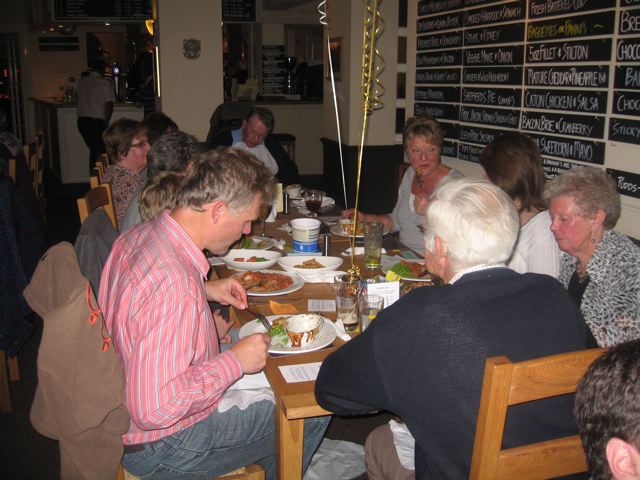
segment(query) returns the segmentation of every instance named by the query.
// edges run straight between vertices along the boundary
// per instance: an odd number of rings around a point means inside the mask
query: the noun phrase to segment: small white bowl
[[[320,330],[324,322],[322,317],[316,314],[300,314],[288,317],[285,323],[285,329],[291,341],[291,347],[299,347],[304,346],[314,341]]]
[[[265,250],[243,249],[232,249],[227,254],[227,255],[221,258],[227,265],[230,268],[238,270],[258,270],[270,268],[274,265],[281,256],[280,252]],[[246,261],[252,257],[263,258],[267,260],[261,261]]]
[[[343,258],[338,257],[311,255],[293,255],[291,256],[282,257],[276,261],[285,271],[298,273],[303,275],[308,274],[312,274],[337,270],[343,262]],[[323,268],[300,268],[295,266],[312,259],[314,259],[324,266]]]

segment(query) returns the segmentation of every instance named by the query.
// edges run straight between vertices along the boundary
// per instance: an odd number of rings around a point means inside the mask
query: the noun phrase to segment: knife
[[[257,312],[253,311],[247,309],[247,311],[256,317],[266,330],[266,333],[271,334],[271,332],[274,327],[272,327],[272,326],[264,315]]]

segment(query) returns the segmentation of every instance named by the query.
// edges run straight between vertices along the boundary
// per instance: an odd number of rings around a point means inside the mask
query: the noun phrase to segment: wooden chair
[[[4,351],[0,351],[0,412],[5,413],[10,413],[12,410],[12,406],[9,385],[9,381],[17,381],[20,379],[19,372],[19,366],[17,356],[13,357],[8,357]]]
[[[80,221],[82,224],[92,211],[102,206],[110,219],[115,229],[118,229],[111,187],[110,183],[103,183],[98,186],[88,191],[85,196],[77,199]]]
[[[263,468],[258,464],[251,464],[247,466],[221,476],[214,480],[220,479],[221,480],[265,480],[265,473]],[[116,480],[136,480],[139,478],[125,471],[121,466],[118,470]]]
[[[0,351],[0,412],[5,413],[10,413],[12,408],[9,385],[9,381],[19,381],[20,377],[18,360],[17,356],[12,357],[8,357],[4,351]],[[17,180],[17,160],[13,158],[8,160],[8,175],[15,183]]]
[[[96,160],[94,170],[98,178],[100,183],[103,183],[103,179],[104,175],[106,169],[109,164],[107,154],[103,154]]]
[[[26,163],[29,170],[31,174],[31,181],[33,182],[34,190],[35,192],[37,178],[35,174],[35,171],[37,167],[37,143],[35,138],[23,146],[23,150]]]
[[[44,200],[44,167],[45,145],[45,135],[44,130],[40,129],[35,136],[36,148],[35,164],[33,168],[34,180],[34,190],[39,201]]]
[[[592,362],[607,349],[597,348],[545,357],[514,363],[504,356],[487,358],[485,367],[470,476],[471,480],[484,479],[545,479],[587,471],[587,465],[580,439],[577,435],[501,450],[507,410],[509,406],[575,392],[578,383]]]
[[[271,135],[274,139],[278,141],[294,163],[296,162],[295,155],[296,138],[294,135],[286,133],[272,133]]]
[[[17,170],[17,160],[14,158],[12,158],[8,160],[8,174],[11,179],[16,183],[17,175],[16,168]]]

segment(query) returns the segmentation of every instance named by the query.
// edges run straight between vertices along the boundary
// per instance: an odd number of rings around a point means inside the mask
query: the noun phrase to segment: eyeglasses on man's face
[[[258,139],[264,139],[268,135],[268,131],[259,131],[254,129],[248,124],[246,125],[247,133]]]
[[[149,140],[146,140],[136,143],[130,145],[131,148],[143,148],[146,146],[150,145],[151,144],[147,141]]]

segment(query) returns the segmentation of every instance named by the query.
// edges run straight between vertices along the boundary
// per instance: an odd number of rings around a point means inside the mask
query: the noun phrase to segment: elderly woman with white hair
[[[520,274],[506,267],[518,234],[519,216],[513,202],[502,189],[484,180],[467,178],[449,182],[437,188],[430,200],[425,219],[425,260],[430,271],[444,279],[446,285],[415,289],[381,312],[366,330],[330,355],[322,364],[316,383],[316,398],[323,408],[341,415],[356,415],[384,409],[402,418],[404,424],[393,421],[376,429],[369,435],[365,448],[367,471],[370,479],[403,478],[468,478],[485,361],[488,356],[504,355],[515,361],[582,349],[596,345],[579,311],[559,282],[550,276],[532,273]],[[511,412],[504,438],[505,448],[576,433],[571,399],[560,398],[541,405],[523,405]]]
[[[580,308],[584,317],[599,345],[605,347],[612,346],[625,341],[640,338],[640,248],[625,236],[612,230],[620,215],[620,198],[613,179],[602,169],[586,167],[569,170],[554,178],[547,186],[545,197],[548,202],[552,221],[551,230],[562,252],[559,279]]]

